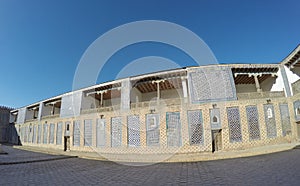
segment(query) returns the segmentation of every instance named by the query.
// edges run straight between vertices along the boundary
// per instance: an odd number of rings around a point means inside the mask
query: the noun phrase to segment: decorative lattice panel
[[[267,137],[269,138],[273,138],[277,136],[276,122],[275,118],[275,114],[273,105],[269,104],[265,105],[264,106],[264,111],[266,127],[267,133]]]
[[[61,106],[60,113],[60,117],[70,117],[79,116],[80,114],[81,105],[82,99],[82,92],[72,92],[74,93],[62,96]]]
[[[23,127],[25,126],[21,127],[21,139],[22,143],[25,142],[25,127]]]
[[[38,130],[37,143],[41,143],[42,130],[42,126],[40,123],[38,126]]]
[[[147,114],[146,119],[146,125],[147,135],[146,133],[147,146],[159,146],[160,140],[160,132],[159,128],[160,126],[159,118],[159,114]]]
[[[190,145],[201,144],[205,143],[204,142],[203,129],[203,122],[202,111],[200,110],[194,110],[192,111],[188,111],[187,113],[189,129],[189,137]]]
[[[24,142],[28,142],[28,127],[27,126],[23,127],[25,128],[24,141]]]
[[[210,109],[210,121],[211,129],[213,130],[217,129],[221,129],[222,128],[221,125],[220,113],[220,109],[216,108],[212,109]]]
[[[295,117],[296,121],[300,121],[300,100],[298,100],[293,103],[294,107],[294,109]]]
[[[259,140],[260,138],[260,133],[259,122],[257,106],[247,106],[246,109],[247,120],[248,124],[249,138],[251,140]]]
[[[166,115],[166,120],[167,138],[167,142],[168,146],[181,146],[181,130],[180,117],[180,113],[178,112],[167,112]]]
[[[106,135],[105,131],[106,125],[105,119],[97,119],[97,123],[96,130],[97,131],[96,136],[96,142],[97,147],[104,147],[106,143],[106,137],[105,133]]]
[[[240,119],[239,108],[237,107],[230,107],[228,108],[227,109],[227,115],[229,131],[229,139],[231,143],[234,142],[241,142],[242,140],[241,126]]]
[[[92,146],[92,120],[90,119],[86,120],[84,120],[84,145],[87,146]]]
[[[113,147],[117,147],[121,146],[122,138],[122,118],[120,117],[113,117],[111,120],[111,146]]]
[[[192,103],[198,103],[215,101],[226,100],[236,100],[236,93],[232,73],[230,68],[224,67],[201,67],[203,68],[194,69],[188,72],[189,87],[190,97]]]
[[[62,143],[62,128],[63,124],[64,123],[60,122],[57,124],[56,137],[56,143],[57,145],[61,145]]]
[[[43,127],[43,143],[46,144],[48,143],[48,124],[44,124]]]
[[[20,130],[19,133],[21,142],[24,142],[24,134],[23,130],[24,132],[24,127],[22,127],[18,130]]]
[[[54,130],[55,126],[52,122],[50,125],[49,141],[50,144],[54,144]]]
[[[32,143],[36,143],[37,129],[36,131],[37,127],[36,125],[34,126],[33,127],[33,132],[32,139]]]
[[[80,121],[74,121],[73,124],[73,146],[80,146]]]
[[[128,131],[128,145],[132,147],[135,147],[140,146],[140,121],[139,116],[135,115],[132,115],[127,117]]]
[[[279,105],[281,118],[282,128],[282,132],[283,136],[285,136],[291,134],[291,129],[290,118],[289,113],[288,104],[281,104]]]

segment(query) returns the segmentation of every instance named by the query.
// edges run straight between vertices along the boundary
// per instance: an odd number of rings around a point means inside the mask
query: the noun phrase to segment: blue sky
[[[264,1],[254,0],[250,1],[230,0],[225,1],[221,0],[159,1],[134,1],[130,0],[124,1],[73,1],[59,1],[53,0],[49,1],[31,0],[22,1],[10,0],[0,0],[0,105],[19,107],[47,98],[67,92],[72,90],[72,84],[75,71],[83,53],[93,41],[106,32],[120,25],[134,21],[149,20],[160,20],[172,22],[186,27],[202,38],[211,49],[220,63],[278,63],[292,51],[300,42],[300,34],[299,13],[300,2],[295,0],[277,1],[268,0]],[[142,43],[129,46],[116,53],[109,61],[98,78],[98,82],[108,81],[114,79],[118,72],[126,63],[138,58],[149,56],[159,56],[171,59],[183,66],[195,65],[185,54],[171,47],[156,43]]]

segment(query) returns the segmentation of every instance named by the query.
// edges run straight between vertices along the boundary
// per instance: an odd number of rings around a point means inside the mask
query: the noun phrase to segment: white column
[[[186,104],[188,95],[187,89],[187,86],[186,77],[182,77],[181,80],[182,80],[182,84],[183,94],[184,101]]]
[[[261,90],[258,78],[258,75],[256,74],[252,75],[254,76],[255,83],[257,91],[257,92],[261,92],[263,90]]]
[[[165,80],[154,80],[156,81],[152,81],[152,84],[156,83],[157,87],[157,102],[159,102],[160,98],[160,88],[159,84],[162,82],[165,82]]]
[[[129,78],[126,79],[122,81],[121,90],[121,110],[129,110],[130,108],[130,97],[131,87],[131,83]]]

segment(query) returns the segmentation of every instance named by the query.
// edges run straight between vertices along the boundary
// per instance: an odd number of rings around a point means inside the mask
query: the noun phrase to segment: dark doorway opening
[[[212,130],[212,152],[218,151],[222,149],[222,132],[221,134],[222,130],[220,129],[218,130]]]
[[[64,151],[70,151],[70,137],[69,136],[65,136],[64,139]]]

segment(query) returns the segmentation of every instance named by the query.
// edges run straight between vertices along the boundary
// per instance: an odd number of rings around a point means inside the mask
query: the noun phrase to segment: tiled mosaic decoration
[[[295,117],[296,121],[300,121],[300,100],[298,100],[293,103],[294,107],[294,109]]]
[[[51,123],[50,126],[50,133],[49,137],[50,135],[49,142],[51,144],[55,143],[54,142],[54,127],[55,127],[53,123]]]
[[[147,114],[146,121],[147,139],[147,146],[159,146],[160,140],[160,132],[159,128],[160,128],[159,114]]]
[[[248,124],[249,138],[250,142],[252,140],[259,140],[260,138],[260,130],[259,126],[258,111],[256,106],[247,106],[246,108],[247,120]]]
[[[188,111],[187,113],[189,129],[189,137],[190,145],[201,144],[205,143],[204,142],[203,128],[203,124],[202,111],[200,110],[194,110],[192,111]]]
[[[274,106],[270,104],[266,104],[268,105],[264,105],[264,111],[266,127],[267,133],[267,137],[269,138],[273,138],[277,136],[276,122],[275,117]]]
[[[70,117],[79,116],[80,114],[81,105],[82,99],[82,93],[81,91],[79,92],[74,92],[71,94],[66,95],[62,96],[61,107],[60,113],[60,117]]]
[[[28,127],[25,127],[25,133],[24,138],[24,142],[28,142],[28,138],[29,132]]]
[[[80,121],[74,121],[73,126],[73,145],[76,146],[80,146]]]
[[[231,143],[236,142],[240,142],[242,141],[241,126],[240,119],[239,108],[237,107],[230,107],[228,108],[227,109],[227,115],[229,131],[229,139]]]
[[[168,146],[181,146],[181,128],[180,117],[180,113],[178,112],[167,112],[166,115],[166,120],[167,138],[167,142]]]
[[[33,130],[32,141],[34,143],[36,143],[36,139],[37,133],[36,135],[37,131],[36,128],[37,130],[37,126],[33,126]]]
[[[122,134],[122,118],[120,117],[113,117],[111,120],[111,146],[113,147],[117,147],[121,146]]]
[[[42,129],[42,127],[40,123],[38,126],[38,132],[37,143],[41,143]]]
[[[60,121],[57,125],[56,142],[57,145],[61,145],[62,143],[62,127],[63,123],[61,122]]]
[[[290,134],[291,133],[291,129],[290,118],[289,113],[288,104],[281,104],[279,105],[281,118],[282,128],[282,135],[285,136]]]
[[[140,146],[140,123],[139,116],[137,115],[127,116],[128,132],[128,146],[135,147]]]
[[[191,101],[193,103],[200,103],[212,101],[231,100],[236,100],[236,92],[233,78],[232,73],[230,68],[226,67],[201,67],[203,68],[194,69],[188,72],[189,89]]]
[[[87,146],[92,146],[92,120],[90,119],[86,120],[84,120],[84,145]]]
[[[44,124],[43,127],[43,143],[46,144],[48,143],[48,124]]]
[[[106,124],[105,119],[97,119],[97,123],[96,130],[97,131],[96,136],[96,143],[97,147],[104,147],[106,143],[105,144],[106,139],[105,130]]]

